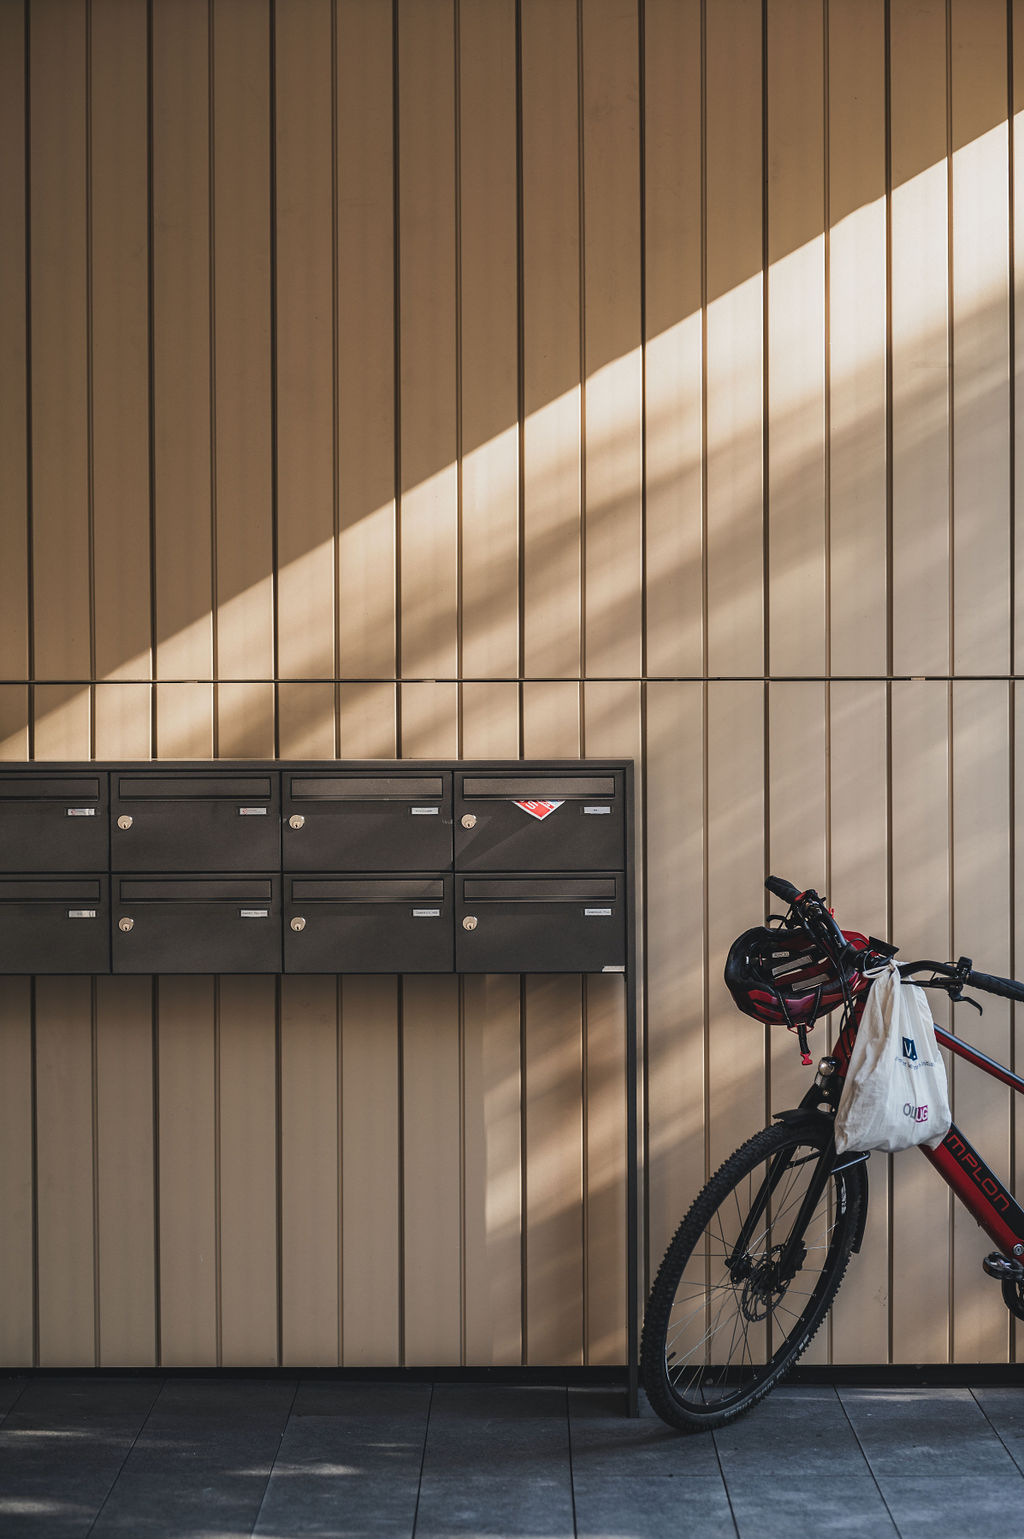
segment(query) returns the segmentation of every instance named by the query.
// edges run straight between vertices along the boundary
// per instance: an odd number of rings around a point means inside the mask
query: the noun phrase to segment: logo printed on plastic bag
[[[903,1037],[902,1040],[904,1058],[914,1061],[916,1061],[918,1057],[916,1046],[913,1038]]]
[[[563,804],[562,800],[551,801],[547,800],[517,800],[515,804],[535,818],[542,821]]]

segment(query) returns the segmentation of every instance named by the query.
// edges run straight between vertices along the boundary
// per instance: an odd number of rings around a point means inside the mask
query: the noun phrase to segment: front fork
[[[783,1286],[790,1282],[804,1260],[803,1236],[833,1172],[867,1160],[867,1153],[855,1153],[837,1162],[833,1134],[833,1122],[842,1082],[835,1068],[835,1060],[823,1059],[814,1083],[795,1109],[776,1114],[776,1120],[791,1125],[813,1125],[828,1132],[798,1211],[775,1266],[775,1275]],[[734,1282],[742,1281],[751,1239],[767,1208],[769,1201],[792,1162],[791,1152],[781,1152],[772,1161],[726,1263]]]

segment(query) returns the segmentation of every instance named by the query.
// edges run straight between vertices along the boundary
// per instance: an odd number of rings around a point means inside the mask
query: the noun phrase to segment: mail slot
[[[624,865],[624,826],[623,783],[621,771],[596,774],[455,774],[456,862],[460,868],[517,871],[608,870]]]
[[[280,867],[280,825],[278,776],[270,774],[133,773],[113,775],[111,794],[111,858],[113,871],[255,872]]]
[[[11,872],[104,872],[108,862],[107,779],[105,774],[16,774],[0,775],[0,870]]]
[[[288,871],[371,872],[443,871],[452,867],[451,774],[415,775],[356,775],[340,773],[285,773],[282,806],[284,866]]]
[[[456,877],[456,970],[460,972],[570,972],[621,971],[626,963],[625,889],[623,873],[589,875]]]
[[[33,876],[0,879],[0,973],[101,974],[110,973],[110,949],[108,877],[72,875],[42,879]]]
[[[428,878],[406,875],[395,877],[332,875],[285,876],[284,959],[285,972],[328,973],[406,973],[451,972],[453,967],[452,876]]]
[[[264,874],[243,877],[220,875],[176,879],[158,875],[115,877],[112,909],[113,967],[114,973],[275,973],[281,971],[281,928],[280,875]]]

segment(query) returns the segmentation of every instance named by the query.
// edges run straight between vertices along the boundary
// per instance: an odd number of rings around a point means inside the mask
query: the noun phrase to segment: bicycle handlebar
[[[785,879],[770,875],[765,882],[766,890],[795,908],[803,926],[823,941],[829,950],[837,943],[848,964],[858,968],[882,961],[883,957],[871,948],[865,951],[853,950],[824,901],[813,889],[801,891]],[[957,964],[924,960],[900,965],[899,970],[903,977],[928,969],[949,979],[960,988],[969,987],[1013,1001],[1024,1003],[1024,983],[975,971],[968,959],[964,958]]]
[[[769,876],[764,883],[767,890],[789,904],[793,905],[802,894],[789,882],[779,877]]]
[[[971,970],[965,981],[967,985],[995,995],[1019,1002],[1024,1002],[1024,985],[1015,981],[981,973]]]

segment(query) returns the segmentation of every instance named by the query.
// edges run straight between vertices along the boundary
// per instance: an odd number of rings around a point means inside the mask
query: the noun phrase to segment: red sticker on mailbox
[[[563,801],[533,800],[519,800],[514,803],[531,815],[539,820],[544,820],[559,807],[563,805]]]

